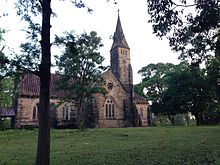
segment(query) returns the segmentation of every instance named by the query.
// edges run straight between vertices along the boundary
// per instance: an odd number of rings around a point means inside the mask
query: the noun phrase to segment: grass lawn
[[[206,126],[204,127],[160,127],[138,128],[99,129],[90,129],[83,132],[78,132],[75,130],[52,130],[51,135],[51,165],[73,165],[77,164],[84,165],[105,165],[109,164],[116,165],[121,165],[125,164],[132,165],[166,165],[164,164],[175,165],[220,165],[220,126]],[[9,130],[0,132],[0,165],[7,165],[14,164],[29,165],[34,164],[35,161],[37,141],[37,129],[33,130]]]

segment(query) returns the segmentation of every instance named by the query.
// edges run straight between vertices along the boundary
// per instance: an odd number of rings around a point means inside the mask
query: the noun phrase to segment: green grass
[[[83,132],[78,132],[75,130],[52,130],[51,135],[51,165],[74,165],[76,164],[87,165],[93,164],[96,165],[105,165],[109,164],[116,165],[121,165],[125,164],[132,165],[137,165],[141,164],[146,165],[193,165],[208,165],[220,165],[220,126],[208,126],[206,127],[160,127],[138,128],[103,129],[90,129]],[[10,165],[11,164],[19,164],[26,165],[34,164],[36,152],[37,134],[37,130],[10,130],[0,132],[0,164]]]

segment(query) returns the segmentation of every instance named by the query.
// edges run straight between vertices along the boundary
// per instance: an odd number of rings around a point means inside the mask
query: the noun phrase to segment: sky
[[[177,59],[178,57],[177,53],[172,52],[166,39],[161,40],[154,35],[152,29],[152,25],[148,23],[149,16],[147,12],[147,0],[117,0],[119,4],[115,4],[112,2],[107,2],[107,0],[84,0],[86,5],[93,9],[93,13],[88,13],[86,9],[79,9],[67,1],[65,2],[58,0],[52,0],[52,10],[58,15],[50,21],[52,26],[51,31],[51,38],[53,40],[54,34],[63,35],[64,30],[68,32],[73,31],[77,34],[80,34],[84,32],[96,31],[101,38],[104,45],[100,50],[101,54],[105,57],[104,65],[110,65],[110,49],[113,41],[111,37],[114,33],[116,26],[118,14],[118,9],[119,11],[123,31],[130,49],[132,69],[133,67],[134,84],[141,82],[141,77],[137,72],[143,67],[151,63],[156,63],[160,62],[167,63],[167,62],[176,64],[179,63]],[[25,29],[25,25],[16,14],[12,1],[8,1],[4,0],[0,0],[0,12],[8,12],[8,17],[0,17],[0,27],[8,30],[5,36],[5,43],[13,50],[17,53],[20,49],[19,48],[20,43],[25,42],[25,34],[21,29]],[[57,54],[57,50],[52,47],[52,55]]]

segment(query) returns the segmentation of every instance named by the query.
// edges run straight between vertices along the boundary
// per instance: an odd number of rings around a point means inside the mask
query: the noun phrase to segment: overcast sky
[[[133,68],[134,82],[135,84],[141,81],[141,77],[137,72],[144,66],[146,66],[151,63],[168,62],[178,64],[177,54],[171,51],[167,40],[159,40],[152,32],[151,24],[148,23],[147,4],[146,0],[118,0],[118,4],[116,6],[114,3],[106,2],[108,0],[84,0],[89,7],[93,9],[92,15],[90,14],[84,9],[76,9],[71,3],[61,2],[58,0],[52,0],[52,8],[55,13],[57,13],[58,18],[52,18],[52,29],[51,27],[52,34],[62,35],[62,32],[74,30],[78,34],[85,32],[96,31],[101,38],[104,46],[101,50],[102,55],[105,57],[105,65],[110,65],[110,54],[109,52],[113,41],[112,41],[111,37],[114,33],[116,26],[118,12],[118,8],[120,11],[120,15],[122,26],[126,39],[131,50],[131,63]],[[9,31],[5,37],[7,45],[12,48],[18,53],[18,48],[21,42],[25,41],[25,33],[20,29],[24,28],[24,25],[16,15],[13,5],[9,0],[5,6],[6,0],[0,0],[0,11],[9,11],[9,16],[0,18],[0,27]],[[52,47],[52,54],[56,54],[56,53]]]

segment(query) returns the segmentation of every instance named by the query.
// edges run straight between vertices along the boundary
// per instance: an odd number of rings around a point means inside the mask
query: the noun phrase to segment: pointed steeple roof
[[[115,32],[113,38],[113,43],[111,49],[111,50],[117,47],[121,47],[125,48],[130,49],[125,38],[122,27],[119,14],[118,12],[118,18]]]

